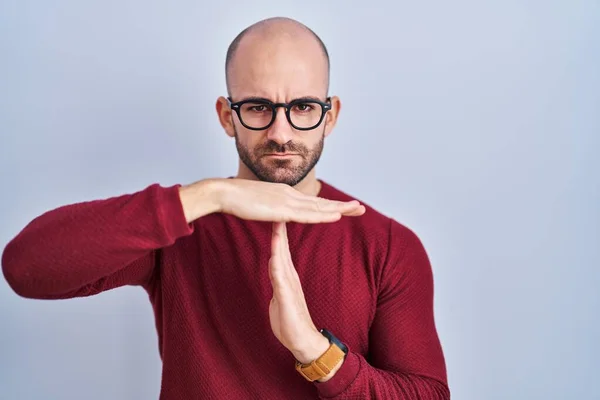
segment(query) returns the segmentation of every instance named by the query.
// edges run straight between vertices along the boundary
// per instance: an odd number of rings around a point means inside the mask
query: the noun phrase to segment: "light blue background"
[[[238,159],[233,142],[222,131],[213,108],[216,97],[225,93],[223,67],[226,46],[240,30],[259,19],[280,14],[300,19],[323,37],[332,56],[332,91],[344,101],[339,124],[326,144],[318,175],[416,230],[431,255],[436,281],[436,320],[446,356],[453,399],[467,400],[599,399],[600,202],[600,3],[596,1],[460,1],[449,2],[367,1],[361,7],[342,0],[277,2],[271,1],[56,1],[4,0],[0,1],[0,243],[2,247],[33,217],[59,205],[138,190],[154,182],[167,184],[235,174]],[[89,298],[64,301],[36,301],[19,298],[0,279],[0,399],[157,399],[160,383],[160,363],[151,308],[142,289],[124,288]]]

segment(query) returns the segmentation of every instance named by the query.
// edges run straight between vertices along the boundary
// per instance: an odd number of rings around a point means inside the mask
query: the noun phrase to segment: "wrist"
[[[315,343],[311,346],[306,344],[303,351],[299,351],[293,352],[296,357],[296,369],[304,378],[310,382],[326,382],[332,378],[342,367],[348,353],[348,346],[341,341],[325,328],[317,332],[327,341],[324,341],[311,334],[309,339],[304,343]]]
[[[331,351],[332,343],[326,335],[319,332],[315,336],[311,336],[310,340],[307,340],[307,345],[300,350],[292,351],[298,363],[296,369],[301,368],[300,365],[308,365]],[[335,365],[331,361],[331,356],[329,356],[327,361],[322,360],[328,367],[329,372],[328,374],[319,378],[315,377],[315,382],[323,383],[331,379],[343,365],[345,359],[345,355],[339,358]],[[347,348],[343,345],[336,343],[336,347],[340,347],[337,352],[341,351],[346,352]],[[306,374],[306,371],[302,371],[303,375]]]
[[[189,223],[201,217],[213,213],[222,211],[221,201],[220,201],[222,189],[222,179],[205,179],[179,188],[179,194],[186,220]]]
[[[301,349],[293,351],[292,352],[296,360],[303,364],[309,364],[313,361],[320,357],[322,354],[326,352],[330,345],[329,340],[321,334],[317,332],[316,336],[312,337],[311,339],[305,347]]]

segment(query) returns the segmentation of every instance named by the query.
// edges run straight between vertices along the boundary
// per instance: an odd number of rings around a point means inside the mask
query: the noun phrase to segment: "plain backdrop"
[[[292,16],[315,30],[328,45],[332,60],[332,93],[341,96],[343,107],[337,128],[327,140],[317,175],[415,230],[429,251],[434,269],[436,320],[446,357],[453,400],[599,400],[600,338],[600,211],[600,3],[596,1],[466,1],[442,2],[309,0],[288,2],[258,1],[61,1],[1,0],[0,13],[0,246],[4,245],[34,217],[59,205],[137,191],[154,182],[166,185],[235,174],[238,160],[234,144],[222,131],[213,108],[216,98],[224,93],[224,57],[229,42],[247,25],[270,16]],[[161,368],[151,306],[142,288],[122,288],[90,298],[60,301],[27,300],[18,296],[0,279],[0,398],[8,400],[149,399],[158,398]]]

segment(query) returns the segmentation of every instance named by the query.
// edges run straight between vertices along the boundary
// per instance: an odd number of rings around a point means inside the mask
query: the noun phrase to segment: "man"
[[[6,246],[2,259],[3,273],[14,291],[25,298],[59,299],[88,296],[125,285],[141,285],[147,292],[154,309],[163,365],[161,399],[175,400],[192,399],[449,399],[444,358],[434,323],[432,272],[425,250],[415,233],[317,178],[315,169],[326,137],[332,132],[340,110],[340,99],[328,96],[329,60],[325,46],[311,30],[294,20],[275,18],[259,22],[242,32],[231,45],[225,64],[229,98],[219,98],[215,106],[225,132],[235,140],[240,160],[236,178],[206,179],[191,184],[166,187],[155,184],[135,193],[60,207],[35,218]]]

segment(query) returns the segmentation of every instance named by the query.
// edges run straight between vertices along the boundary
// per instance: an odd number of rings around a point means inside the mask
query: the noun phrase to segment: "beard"
[[[305,178],[315,166],[320,158],[324,147],[325,127],[323,129],[321,137],[318,143],[311,149],[300,143],[295,143],[291,141],[282,145],[270,140],[263,144],[257,145],[253,150],[240,143],[237,130],[234,126],[235,134],[235,140],[236,146],[240,159],[246,166],[259,180],[274,183],[282,183],[291,186],[295,186]],[[295,153],[299,156],[294,156],[289,159],[270,159],[264,156],[270,153],[284,153],[286,152]],[[301,158],[299,162],[297,158]]]

